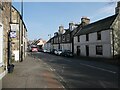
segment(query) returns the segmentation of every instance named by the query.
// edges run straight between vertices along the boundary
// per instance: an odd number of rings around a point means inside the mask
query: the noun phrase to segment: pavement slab
[[[12,73],[8,73],[2,80],[2,86],[3,90],[6,88],[63,88],[62,84],[61,84],[57,78],[57,76],[52,72],[48,66],[45,66],[48,64],[44,64],[44,62],[40,59],[35,58],[28,56],[27,56],[25,60],[22,62],[18,62],[14,63],[15,67],[14,66],[14,71]]]

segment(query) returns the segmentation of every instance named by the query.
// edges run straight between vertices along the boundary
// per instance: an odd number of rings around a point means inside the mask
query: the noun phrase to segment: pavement
[[[64,90],[64,87],[63,86],[59,81],[57,77],[54,73],[49,67],[49,66],[40,59],[35,58],[30,56],[27,56],[25,60],[22,62],[18,62],[14,63],[15,67],[14,66],[14,71],[12,73],[8,73],[2,80],[2,88],[3,88],[2,90],[6,89],[7,88],[27,88],[25,89],[30,88],[62,88],[60,89]]]

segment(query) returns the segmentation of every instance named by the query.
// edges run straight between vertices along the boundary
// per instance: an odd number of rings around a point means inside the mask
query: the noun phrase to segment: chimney
[[[84,26],[89,24],[90,23],[90,19],[87,17],[82,17],[81,20],[81,24]]]
[[[59,26],[59,31],[58,29],[59,34],[64,34],[65,32],[64,28],[61,24],[61,26]]]
[[[69,29],[71,32],[74,28],[75,24],[72,22],[70,23],[69,24]]]
[[[120,1],[117,2],[117,7],[115,9],[115,14],[120,14]]]
[[[55,31],[54,36],[57,36],[58,34],[58,32],[56,32]]]

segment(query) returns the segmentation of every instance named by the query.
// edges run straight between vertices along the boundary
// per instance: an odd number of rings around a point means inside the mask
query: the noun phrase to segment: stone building
[[[57,33],[56,31],[54,34],[54,37],[53,37],[47,42],[45,46],[48,46],[49,49],[47,50],[51,49],[52,51],[53,49],[65,51],[63,50],[70,50],[72,53],[73,49],[72,46],[73,48],[73,37],[76,32],[77,32],[76,28],[78,27],[78,24],[74,24],[72,21],[70,24],[69,22],[69,28],[67,29],[63,29],[65,28],[61,25],[60,27],[59,25],[59,29]]]
[[[19,12],[16,8],[12,6],[11,19],[12,19],[11,22],[11,30],[13,33],[13,37],[11,38],[11,42],[12,48],[11,46],[12,50],[12,55],[13,57],[14,55],[13,60],[17,61],[21,61],[25,59],[23,58],[25,58],[27,54],[26,55],[27,47],[27,29],[25,24],[23,20],[22,21],[22,17]]]
[[[117,55],[120,55],[120,27],[119,29],[120,25],[120,2],[117,3],[116,11],[115,15],[110,16],[106,18],[100,20],[89,24],[88,22],[84,27],[80,28],[76,35],[75,34],[74,41],[74,54],[82,56],[96,57],[100,57],[111,58]]]
[[[8,52],[9,47],[8,42],[9,39],[8,38],[9,36],[10,26],[9,22],[10,24],[10,18],[11,4],[11,0],[4,0],[4,2],[1,0],[0,1],[0,82],[2,78],[7,72],[7,70],[9,55],[9,50]]]
[[[27,49],[27,29],[24,22],[23,22],[22,18],[20,14],[11,4],[11,0],[3,0],[5,1],[0,1],[0,83],[3,76],[4,77],[5,75],[8,71],[8,66],[11,64],[12,60],[12,56],[16,53],[14,52],[18,51],[17,57],[19,61],[24,60],[25,56],[26,56],[26,52],[25,52]],[[0,84],[1,86],[1,83]]]

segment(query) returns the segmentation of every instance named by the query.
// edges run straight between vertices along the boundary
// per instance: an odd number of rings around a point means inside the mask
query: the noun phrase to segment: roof
[[[88,26],[84,26],[81,30],[80,28],[79,30],[75,36],[80,35],[88,34],[91,33],[101,31],[110,29],[110,27],[116,18],[117,16],[117,14],[116,14],[114,15],[113,15],[109,17],[103,19],[95,22],[87,25]]]

